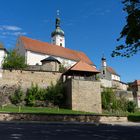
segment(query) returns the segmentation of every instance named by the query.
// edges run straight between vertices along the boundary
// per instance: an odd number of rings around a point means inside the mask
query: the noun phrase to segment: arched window
[[[105,70],[103,70],[103,75],[105,75]]]

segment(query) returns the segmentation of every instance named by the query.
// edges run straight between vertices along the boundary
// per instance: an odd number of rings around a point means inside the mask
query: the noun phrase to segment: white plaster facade
[[[64,36],[56,35],[52,37],[52,44],[60,46],[65,47],[65,37]]]
[[[0,49],[0,68],[2,68],[2,65],[4,58],[6,55],[7,54],[5,50],[4,49]]]
[[[121,81],[120,76],[112,74],[111,75],[111,80]]]
[[[26,63],[26,64],[31,65],[42,65],[41,60],[42,60],[50,56],[50,55],[39,53],[27,50],[25,50],[22,46],[22,44],[20,47],[20,44],[18,48],[16,48],[16,52],[17,50],[19,54],[25,57]],[[56,56],[52,56],[55,58],[63,65],[68,68],[72,66],[77,62],[75,61],[64,58]]]

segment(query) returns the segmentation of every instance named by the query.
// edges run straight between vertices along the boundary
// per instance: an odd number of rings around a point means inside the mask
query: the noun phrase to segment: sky
[[[120,0],[0,0],[0,40],[8,50],[14,49],[16,42],[17,38],[21,35],[46,42],[51,42],[51,32],[55,30],[55,25],[56,11],[59,10],[60,12],[61,24],[61,28],[65,31],[66,47],[78,51],[83,51],[93,62],[99,70],[101,66],[101,58],[104,54],[107,60],[107,65],[112,67],[120,75],[123,82],[131,82],[137,79],[140,79],[140,52],[134,56],[130,58],[125,58],[119,57],[111,58],[111,52],[116,48],[114,47],[121,43],[117,42],[116,40],[120,35],[122,29],[126,22],[125,19],[126,13],[123,12],[123,6]]]

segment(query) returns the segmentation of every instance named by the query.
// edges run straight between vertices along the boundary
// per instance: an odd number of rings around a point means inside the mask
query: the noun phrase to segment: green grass
[[[134,112],[136,113],[132,113],[128,115],[128,120],[131,121],[136,122],[140,122],[140,112]]]
[[[69,109],[61,109],[55,108],[39,107],[21,107],[20,111],[19,112],[19,107],[15,106],[6,106],[2,108],[0,108],[0,112],[7,113],[20,113],[18,112],[23,113],[33,113],[40,114],[38,113],[43,114],[95,114],[93,113],[84,112],[78,111],[73,111]]]

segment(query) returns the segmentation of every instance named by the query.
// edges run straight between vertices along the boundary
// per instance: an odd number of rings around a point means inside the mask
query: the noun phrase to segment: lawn
[[[140,112],[134,112],[136,113],[132,113],[128,115],[128,120],[131,121],[136,122],[140,122]]]
[[[18,112],[23,113],[33,113],[40,114],[38,113],[42,114],[40,113],[45,114],[90,114],[92,113],[77,111],[73,111],[69,109],[63,109],[55,108],[39,107],[22,107],[20,108],[16,106],[6,106],[2,108],[0,108],[0,112],[6,113],[4,112],[11,113],[20,113]]]

